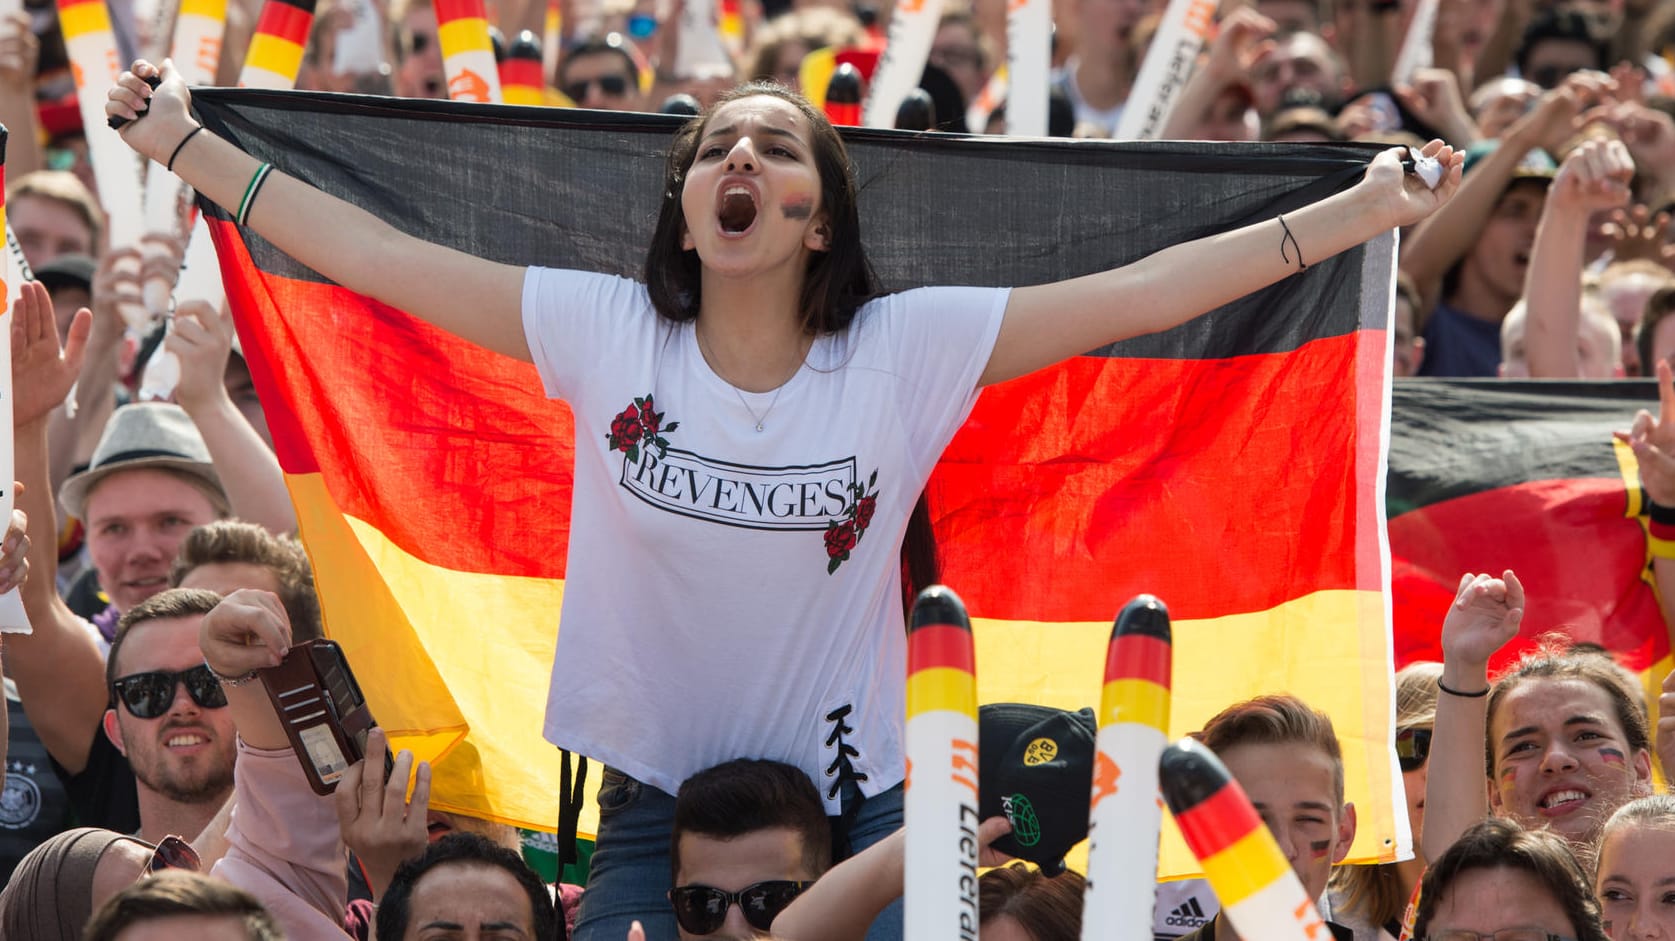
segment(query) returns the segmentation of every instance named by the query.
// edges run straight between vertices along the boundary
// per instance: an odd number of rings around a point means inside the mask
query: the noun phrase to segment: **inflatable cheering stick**
[[[905,863],[904,937],[925,941],[976,938],[978,921],[978,716],[974,669],[974,643],[964,603],[946,586],[933,586],[920,593],[913,607],[908,637],[908,659],[906,741],[908,772],[904,806],[906,832]]]
[[[1153,595],[1140,595],[1127,604],[1116,619],[1109,641],[1100,709],[1090,814],[1090,846],[1082,938],[1138,941],[1151,936],[1162,807],[1157,803],[1159,759],[1167,745],[1171,698],[1172,639],[1168,609]]]
[[[506,104],[539,105],[543,102],[542,51],[540,40],[532,31],[524,30],[511,42],[505,60],[499,63],[502,92]]]
[[[861,124],[861,105],[863,94],[863,81],[859,71],[853,64],[843,63],[836,67],[826,89],[824,108],[826,115],[834,126],[855,126]]]
[[[316,0],[265,0],[238,81],[241,87],[272,89],[294,89],[316,10]]]
[[[936,124],[935,105],[929,94],[923,88],[916,88],[905,97],[898,109],[895,124],[896,129],[915,131],[933,130]]]
[[[1238,935],[1246,941],[1324,941],[1329,935],[1315,907],[1245,793],[1214,753],[1194,740],[1186,739],[1165,748],[1159,763],[1162,795]]]

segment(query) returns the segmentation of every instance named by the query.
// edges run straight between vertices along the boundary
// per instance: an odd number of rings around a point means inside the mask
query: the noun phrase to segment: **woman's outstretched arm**
[[[485,347],[526,361],[530,359],[521,313],[524,268],[487,261],[407,235],[360,209],[275,170],[267,176],[250,208],[247,223],[269,241],[299,261],[349,289],[408,312],[444,330]],[[190,93],[170,64],[162,69],[140,60],[111,88],[106,105],[107,115],[128,120],[121,133],[127,143],[143,155],[166,165],[173,155],[172,170],[189,184],[228,211],[236,213],[260,166],[257,160],[198,126],[189,111]],[[144,79],[161,76],[162,83],[153,91]]]
[[[1387,151],[1372,160],[1362,181],[1350,189],[1284,215],[1284,225],[1274,218],[1232,231],[1169,247],[1123,267],[1061,282],[1014,289],[994,349],[980,382],[986,385],[1014,378],[1119,340],[1165,330],[1298,272],[1298,257],[1310,265],[1354,246],[1392,228],[1421,220],[1450,197],[1459,185],[1463,155],[1434,140],[1422,152],[1441,161],[1445,173],[1435,191],[1401,166],[1401,147]]]

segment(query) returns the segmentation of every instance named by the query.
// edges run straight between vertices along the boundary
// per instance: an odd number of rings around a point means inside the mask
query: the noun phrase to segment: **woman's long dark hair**
[[[791,103],[802,113],[810,126],[812,153],[821,181],[820,212],[825,214],[829,240],[827,251],[811,253],[799,301],[803,330],[810,335],[837,333],[847,329],[859,308],[881,292],[861,242],[857,204],[857,185],[843,142],[827,118],[796,93],[778,84],[752,82],[731,90],[679,131],[668,154],[664,189],[657,225],[645,260],[644,277],[651,301],[660,316],[679,323],[697,318],[701,303],[701,263],[696,251],[682,248],[686,228],[682,200],[686,175],[709,120],[720,106],[748,97],[769,96]]]

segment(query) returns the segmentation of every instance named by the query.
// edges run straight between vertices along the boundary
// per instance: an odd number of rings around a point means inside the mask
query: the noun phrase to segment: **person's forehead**
[[[1430,927],[1434,930],[1471,930],[1491,932],[1514,927],[1538,928],[1565,936],[1573,936],[1574,930],[1559,901],[1542,881],[1528,871],[1510,866],[1496,866],[1492,868],[1474,868],[1461,871],[1440,896],[1437,914]]]
[[[213,513],[213,505],[207,496],[196,487],[172,473],[147,468],[113,472],[96,482],[86,495],[85,506],[90,521],[106,518],[139,518],[167,512],[199,513],[207,509]]]
[[[179,587],[208,590],[224,596],[240,589],[258,589],[277,593],[280,586],[276,575],[266,566],[245,562],[212,562],[200,565],[188,571],[182,579]]]
[[[1503,697],[1496,712],[1492,726],[1497,739],[1511,732],[1531,728],[1549,732],[1563,728],[1568,721],[1583,716],[1597,719],[1620,735],[1622,731],[1611,696],[1596,683],[1577,677],[1538,677],[1522,681]]]
[[[441,864],[424,873],[415,883],[410,897],[414,924],[436,919],[455,920],[464,923],[486,921],[508,921],[532,928],[534,918],[530,899],[517,879],[502,867],[483,863],[462,861]]]
[[[118,661],[114,675],[118,677],[159,670],[176,671],[183,670],[203,661],[199,640],[199,625],[204,615],[190,615],[185,617],[156,619],[138,622],[130,626],[118,648]]]
[[[681,884],[703,884],[730,891],[737,891],[756,882],[771,880],[804,880],[813,878],[816,874],[808,871],[804,856],[804,841],[796,830],[786,827],[769,827],[726,839],[701,834],[683,833],[680,838],[680,870],[678,877]]]
[[[1281,808],[1304,804],[1325,805],[1329,808],[1336,806],[1336,762],[1322,749],[1303,742],[1255,743],[1236,745],[1217,754],[1254,802]]]
[[[1599,853],[1599,877],[1603,879],[1615,877],[1646,884],[1675,878],[1675,829],[1671,829],[1665,821],[1637,821],[1617,826],[1609,830],[1602,840]]]
[[[762,126],[791,131],[800,139],[807,141],[809,136],[808,123],[800,110],[789,101],[770,95],[754,95],[724,103],[714,111],[705,126],[704,133],[706,137],[733,130],[755,126]]]
[[[563,72],[564,77],[568,82],[583,78],[594,78],[606,75],[616,74],[632,78],[632,70],[628,61],[620,53],[605,51],[596,51],[572,57],[565,66]]]

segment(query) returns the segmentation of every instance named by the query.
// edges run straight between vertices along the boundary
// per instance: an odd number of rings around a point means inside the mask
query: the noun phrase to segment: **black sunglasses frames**
[[[775,880],[756,883],[734,893],[703,885],[689,885],[676,887],[670,891],[669,898],[677,921],[683,930],[694,935],[708,935],[720,929],[726,921],[728,911],[732,904],[738,904],[747,922],[758,931],[770,931],[774,919],[812,882]]]
[[[180,672],[156,671],[132,674],[115,680],[112,685],[117,697],[130,714],[139,719],[154,719],[166,714],[174,702],[178,686],[184,684],[193,702],[201,708],[221,708],[227,706],[227,700],[218,680],[206,665],[201,664]]]

